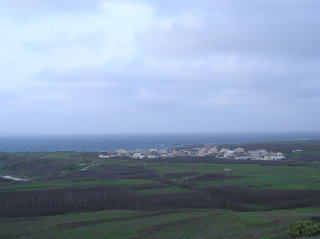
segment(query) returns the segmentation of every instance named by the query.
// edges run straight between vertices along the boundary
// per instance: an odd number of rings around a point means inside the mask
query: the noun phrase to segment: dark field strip
[[[133,191],[129,188],[121,187],[95,186],[80,186],[74,187],[36,191],[0,192],[0,217],[19,217],[42,216],[91,211],[98,211],[112,209],[139,210],[157,210],[195,208],[211,208],[230,209],[236,211],[248,211],[310,207],[320,207],[320,191],[312,190],[260,190],[238,186],[211,187],[185,192],[175,192],[164,194],[140,194]]]
[[[180,178],[194,176],[200,174],[197,172],[186,172],[184,173],[171,173],[163,174],[164,177],[169,178]]]

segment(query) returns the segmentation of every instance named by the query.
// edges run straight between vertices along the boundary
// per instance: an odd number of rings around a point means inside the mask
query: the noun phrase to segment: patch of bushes
[[[192,208],[209,208],[214,207],[215,203],[209,195],[203,192],[179,192],[167,194],[163,194],[145,195],[133,192],[129,188],[119,187],[97,186],[81,186],[77,187],[73,187],[43,190],[39,191],[27,191],[5,192],[0,192],[0,217],[17,217],[44,216],[91,211],[96,211],[113,209],[136,210],[158,210],[169,209]]]
[[[221,187],[212,187],[201,189],[211,195],[214,199],[218,199],[223,202],[231,202],[232,207],[228,206],[227,208],[231,208],[233,210],[243,210],[242,207],[238,208],[237,204],[248,205],[258,205],[262,206],[265,210],[288,209],[298,208],[313,207],[320,207],[320,190],[281,190],[257,189],[241,186],[223,186]]]
[[[320,234],[320,224],[311,222],[309,221],[299,221],[297,222],[291,223],[287,232],[290,236],[294,238],[308,236],[312,236]]]
[[[113,209],[136,210],[155,210],[172,209],[195,208],[213,208],[228,209],[236,211],[247,211],[312,207],[320,207],[320,190],[316,191],[308,190],[260,190],[238,186],[226,186],[215,188],[194,189],[190,188],[188,192],[172,192],[165,194],[141,194],[134,191],[149,188],[160,188],[166,185],[172,185],[187,188],[185,185],[175,183],[167,179],[159,178],[162,183],[154,184],[147,184],[129,187],[112,187],[97,185],[87,185],[62,188],[49,188],[44,190],[34,191],[0,191],[0,217],[44,216],[89,211],[95,211]]]

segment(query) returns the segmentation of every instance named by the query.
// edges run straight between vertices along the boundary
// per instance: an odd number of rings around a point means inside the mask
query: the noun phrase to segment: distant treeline
[[[0,192],[0,217],[23,217],[53,215],[71,213],[112,209],[141,210],[154,210],[169,209],[192,208],[218,208],[229,209],[237,211],[245,211],[279,209],[283,209],[303,207],[320,207],[320,191],[302,190],[289,191],[287,190],[258,190],[245,187],[235,186],[228,186],[217,188],[209,188],[196,190],[188,192],[178,192],[166,194],[140,194],[133,191],[129,188],[100,186],[88,187],[73,187],[58,189],[52,189],[37,191]]]

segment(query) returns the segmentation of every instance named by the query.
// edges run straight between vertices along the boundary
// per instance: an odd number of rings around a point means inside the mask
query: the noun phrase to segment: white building
[[[101,159],[105,159],[110,158],[110,155],[99,154],[99,158]]]
[[[158,157],[155,155],[148,155],[148,157],[147,155],[148,159],[156,159]]]
[[[248,153],[252,158],[253,159],[259,160],[263,160],[265,156],[268,156],[268,151],[263,149],[258,150],[248,151]]]
[[[238,154],[241,154],[245,152],[245,149],[243,148],[239,148],[241,147],[234,149],[234,152]]]
[[[143,154],[139,153],[134,153],[133,156],[133,158],[138,159],[144,159],[145,156]]]
[[[234,157],[235,156],[235,152],[233,150],[229,150],[224,153],[224,157],[227,158]]]
[[[271,156],[272,160],[276,160],[274,161],[281,160],[285,160],[286,158],[286,157],[282,155],[283,156],[276,155],[275,156]]]

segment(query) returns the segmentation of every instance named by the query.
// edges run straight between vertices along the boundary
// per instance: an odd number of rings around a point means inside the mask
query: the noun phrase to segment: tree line
[[[95,211],[113,209],[138,210],[155,210],[170,209],[193,208],[216,208],[229,209],[237,211],[267,210],[276,209],[283,209],[303,207],[320,207],[320,191],[310,190],[260,190],[237,186],[229,186],[194,190],[189,192],[178,192],[163,194],[141,194],[133,191],[129,188],[121,187],[100,186],[84,186],[34,191],[0,192],[0,217],[20,217],[53,215],[91,211]]]

